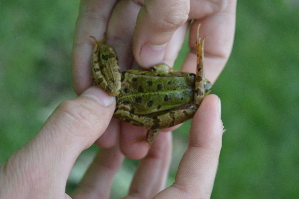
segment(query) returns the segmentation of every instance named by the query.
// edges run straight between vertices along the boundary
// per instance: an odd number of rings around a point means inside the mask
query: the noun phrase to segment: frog
[[[100,87],[110,95],[116,97],[116,108],[113,117],[133,125],[144,127],[147,131],[146,136],[136,141],[145,141],[149,144],[152,144],[161,129],[168,128],[182,123],[192,118],[199,107],[204,97],[210,93],[212,85],[210,81],[204,77],[204,69],[203,65],[204,53],[204,39],[199,38],[198,27],[196,40],[197,56],[196,73],[185,72],[181,71],[173,71],[167,64],[163,63],[152,66],[149,70],[128,70],[121,72],[119,67],[117,54],[113,46],[104,44],[105,39],[98,41],[95,37],[91,36],[95,42],[91,58],[91,65],[94,84]]]

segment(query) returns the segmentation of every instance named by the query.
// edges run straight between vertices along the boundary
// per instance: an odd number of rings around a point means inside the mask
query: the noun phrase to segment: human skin
[[[78,155],[85,149],[95,143],[103,148],[98,153],[83,179],[73,194],[72,198],[109,198],[113,178],[121,166],[124,156],[134,159],[142,158],[135,174],[126,198],[210,198],[217,169],[223,130],[219,98],[213,94],[205,97],[193,120],[190,131],[188,147],[182,159],[173,185],[165,189],[165,183],[170,162],[172,144],[171,133],[161,133],[150,148],[144,142],[129,144],[131,140],[138,138],[146,130],[113,120],[109,125],[115,106],[115,100],[100,89],[93,87],[89,88],[92,84],[90,66],[90,59],[93,43],[89,36],[93,35],[100,40],[107,34],[107,43],[114,46],[119,55],[119,62],[123,70],[131,68],[134,58],[139,65],[145,69],[162,62],[172,65],[181,46],[191,19],[195,20],[190,27],[190,51],[182,67],[184,71],[194,72],[196,67],[196,51],[195,47],[196,27],[201,24],[200,37],[206,37],[205,46],[205,65],[206,77],[213,83],[221,72],[229,56],[233,41],[235,17],[236,0],[210,1],[196,1],[154,0],[148,1],[82,0],[76,28],[73,51],[73,78],[74,88],[79,97],[62,103],[52,114],[35,137],[27,144],[15,153],[4,163],[0,164],[0,198],[71,198],[64,191],[68,176]]]
[[[93,87],[88,89],[76,99],[63,102],[56,109],[48,119],[35,137],[27,144],[15,153],[4,163],[0,164],[0,199],[14,198],[23,199],[48,199],[61,199],[71,198],[65,192],[66,183],[73,164],[81,152],[93,144],[105,132],[113,113],[115,106],[115,99],[109,96],[99,88]],[[145,158],[141,160],[133,179],[129,190],[126,199],[135,198],[210,198],[216,173],[221,145],[223,127],[221,119],[220,100],[216,95],[209,95],[203,101],[193,120],[190,131],[188,148],[183,156],[178,169],[175,181],[172,186],[165,189],[165,182],[167,178],[171,157],[171,133],[161,134],[153,144]],[[123,161],[124,157],[117,145],[110,148],[100,150],[81,182],[71,197],[75,199],[109,198],[112,182]]]
[[[90,61],[91,54],[94,43],[90,36],[94,36],[99,40],[107,36],[106,43],[111,45],[115,48],[119,58],[119,64],[122,70],[130,69],[137,62],[144,70],[156,64],[165,63],[172,67],[183,42],[188,28],[190,26],[190,38],[189,42],[190,50],[181,69],[181,70],[195,73],[196,66],[196,29],[200,23],[200,37],[205,38],[204,63],[205,75],[207,79],[214,83],[224,67],[231,52],[234,37],[235,21],[236,0],[220,0],[216,1],[208,0],[126,0],[121,1],[113,0],[108,1],[102,0],[82,0],[80,6],[80,12],[77,21],[72,55],[73,69],[73,83],[75,91],[78,95],[93,84],[91,76]],[[148,152],[148,145],[144,142],[137,142],[132,144],[132,140],[136,140],[145,135],[147,130],[113,119],[102,137],[96,141],[99,146],[105,148],[109,148],[118,145],[123,154],[127,157],[133,159],[139,159],[144,157]],[[161,130],[161,132],[169,132],[177,127]]]

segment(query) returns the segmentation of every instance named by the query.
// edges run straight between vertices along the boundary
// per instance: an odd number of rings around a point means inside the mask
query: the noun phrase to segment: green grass
[[[226,131],[224,135],[223,145],[217,177],[212,198],[299,198],[299,191],[297,187],[299,183],[299,144],[299,108],[298,104],[299,98],[299,55],[299,42],[298,35],[299,31],[298,14],[299,5],[296,1],[268,0],[260,1],[253,1],[238,1],[236,33],[234,47],[229,62],[213,88],[213,92],[221,98],[222,104],[222,117]],[[0,162],[4,161],[15,151],[24,145],[34,136],[48,116],[61,101],[75,97],[71,87],[71,70],[70,55],[75,22],[78,11],[78,3],[70,0],[62,1],[32,1],[28,0],[18,1],[1,0],[0,5],[1,20],[0,25],[0,133]],[[186,145],[188,123],[175,132],[174,158],[169,183],[173,182],[176,166]],[[96,146],[85,152],[78,160],[70,178],[69,188],[74,187],[87,166],[84,163],[92,159]],[[115,183],[115,188],[122,189],[125,194],[128,183],[127,179],[133,174],[127,169],[135,165],[137,161],[126,161]]]

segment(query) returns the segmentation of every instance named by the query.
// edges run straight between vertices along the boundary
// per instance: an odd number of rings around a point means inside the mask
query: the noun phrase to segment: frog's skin
[[[203,43],[200,38],[197,38],[197,69],[196,74],[178,71],[174,72],[165,64],[161,64],[151,67],[150,71],[134,70],[128,70],[121,73],[117,59],[117,55],[113,47],[109,45],[103,44],[103,41],[98,41],[93,37],[95,41],[92,57],[92,70],[94,82],[107,92],[110,96],[116,96],[116,108],[114,117],[134,125],[141,126],[148,129],[146,137],[141,140],[145,140],[149,143],[152,143],[159,132],[159,129],[171,127],[181,123],[193,117],[201,102],[204,96],[208,94],[211,88],[211,84],[208,80],[204,78],[203,67]]]

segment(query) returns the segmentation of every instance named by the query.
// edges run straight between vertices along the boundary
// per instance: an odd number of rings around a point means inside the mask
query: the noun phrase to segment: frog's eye
[[[212,86],[211,82],[209,80],[205,79],[205,84],[204,85],[205,91],[205,95],[208,95],[210,93]]]
[[[187,77],[191,77],[191,76],[195,77],[196,75],[193,73],[189,73],[185,76]]]

